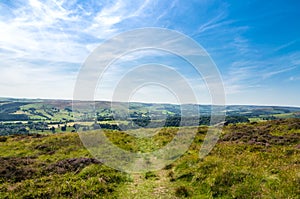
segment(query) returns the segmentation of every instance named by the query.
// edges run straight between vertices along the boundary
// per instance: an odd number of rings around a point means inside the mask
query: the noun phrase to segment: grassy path
[[[170,178],[168,178],[168,175],[169,171],[165,170],[159,170],[161,171],[152,172],[156,175],[147,179],[145,178],[145,174],[132,174],[133,182],[131,182],[125,185],[120,191],[120,195],[122,198],[129,199],[141,199],[139,198],[148,199],[158,198],[165,199],[172,199],[176,198],[174,192],[173,186],[170,182]]]

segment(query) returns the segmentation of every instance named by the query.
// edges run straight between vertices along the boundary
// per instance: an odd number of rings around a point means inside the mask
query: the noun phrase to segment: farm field
[[[213,1],[147,0],[143,1],[105,0],[1,0],[0,5],[0,69],[0,199],[175,199],[300,199],[300,11],[300,1]]]
[[[78,127],[85,127],[85,131],[93,129],[95,125],[105,129],[137,129],[141,127],[152,128],[167,126],[180,126],[181,114],[182,107],[189,113],[189,117],[200,117],[198,125],[210,125],[211,106],[207,105],[186,105],[162,104],[140,103],[130,103],[114,102],[113,104],[104,101],[92,102],[73,102],[69,100],[46,100],[14,99],[0,98],[0,135],[23,134],[34,133],[51,134],[71,131],[75,132]],[[300,108],[294,107],[258,106],[249,106],[231,105],[226,107],[226,125],[230,123],[249,122],[257,122],[280,119],[291,118],[300,118]],[[96,107],[93,109],[82,109],[81,105],[90,105]],[[196,115],[195,109],[199,109],[199,113]],[[185,126],[196,125],[191,123]]]

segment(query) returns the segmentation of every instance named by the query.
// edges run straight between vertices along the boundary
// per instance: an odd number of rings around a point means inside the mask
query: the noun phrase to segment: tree
[[[61,131],[66,131],[67,126],[65,125],[61,127]]]

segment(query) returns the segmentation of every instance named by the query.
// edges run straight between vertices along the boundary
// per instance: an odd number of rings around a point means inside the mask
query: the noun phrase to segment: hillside
[[[136,174],[127,174],[107,167],[99,161],[93,158],[84,147],[76,133],[61,133],[45,135],[39,134],[1,136],[0,149],[0,198],[147,198],[258,198],[299,198],[300,176],[300,119],[282,119],[280,120],[235,124],[230,124],[223,129],[223,135],[211,153],[201,161],[198,156],[199,150],[205,135],[207,127],[183,127],[188,128],[197,128],[198,133],[193,143],[185,154],[170,165],[159,171]],[[105,130],[107,136],[117,145],[128,150],[144,152],[156,150],[169,141],[176,132],[177,127],[166,127],[151,138],[138,139],[118,131]]]
[[[90,130],[95,128],[112,129],[118,130],[146,128],[169,127],[181,126],[182,116],[181,108],[185,110],[185,116],[190,117],[185,119],[185,126],[210,125],[211,106],[205,105],[186,104],[181,106],[172,104],[164,104],[134,103],[95,101],[97,102],[85,102],[65,100],[51,100],[15,99],[0,98],[0,135],[25,134],[31,133],[50,134],[65,132],[75,132],[81,127],[86,130]],[[285,118],[300,118],[300,108],[294,107],[258,106],[250,106],[232,105],[226,107],[226,120],[225,125],[243,122],[256,122],[280,119]],[[192,122],[196,117],[199,117],[199,123]],[[87,105],[95,108],[81,108]]]

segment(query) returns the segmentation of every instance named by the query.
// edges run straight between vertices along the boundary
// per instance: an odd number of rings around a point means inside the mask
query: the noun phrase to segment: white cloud
[[[294,44],[298,42],[298,40],[295,40],[291,41],[287,43],[281,45],[274,49],[274,51],[281,51],[281,50],[289,47]]]
[[[259,88],[263,82],[269,79],[273,78],[277,75],[284,73],[287,73],[296,69],[297,69],[297,65],[293,64],[300,60],[298,55],[297,57],[295,53],[292,54],[274,58],[273,57],[268,59],[258,60],[254,58],[253,59],[249,58],[249,60],[245,61],[242,60],[233,62],[229,70],[224,75],[224,81],[227,94],[247,93],[251,90]],[[293,76],[290,80],[294,79]]]
[[[16,93],[21,97],[27,97],[58,98],[71,98],[73,90],[73,85],[75,80],[73,72],[62,73],[58,70],[53,70],[53,68],[40,67],[18,64],[20,65],[12,65],[9,67],[2,67],[0,75],[0,88],[2,96],[10,96],[15,97]]]
[[[276,69],[272,71],[267,72],[263,74],[263,78],[269,78],[275,75],[276,75],[290,71],[296,68],[297,67],[293,66],[291,67],[287,67],[280,69]]]
[[[222,12],[216,16],[200,26],[197,31],[199,33],[201,33],[214,28],[224,25],[224,22],[220,22],[225,19],[226,15],[227,15],[226,12],[222,11],[224,12]]]
[[[115,2],[110,6],[104,8],[99,11],[93,19],[91,25],[85,29],[85,33],[86,32],[100,39],[109,38],[113,36],[115,34],[120,32],[120,30],[114,26],[121,22],[125,20],[133,17],[137,17],[141,15],[148,4],[149,4],[150,0],[148,0],[142,3],[142,5],[140,1],[135,1],[124,3],[126,2],[122,0],[118,0]]]
[[[119,31],[119,27],[114,26],[129,17],[136,16],[146,7],[149,2],[139,3],[134,2],[129,5],[123,1],[107,2],[101,2],[93,1],[88,4],[81,4],[75,0],[73,1],[27,0],[29,1],[15,1],[11,8],[3,3],[0,3],[0,8],[6,10],[0,19],[0,69],[1,95],[5,96],[26,97],[54,97],[68,98],[72,97],[73,87],[77,71],[88,55],[102,40],[112,36],[112,34]],[[47,93],[53,93],[48,96]]]

